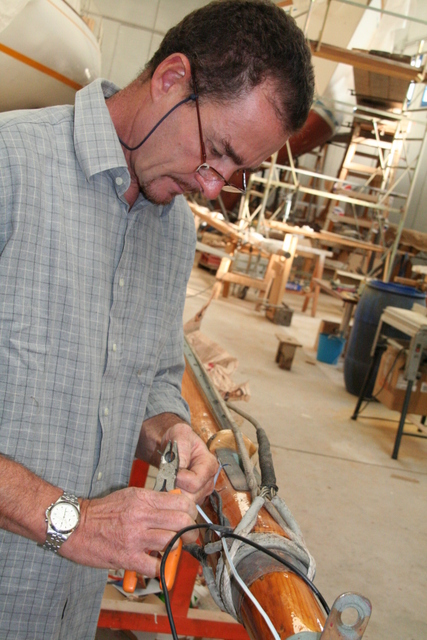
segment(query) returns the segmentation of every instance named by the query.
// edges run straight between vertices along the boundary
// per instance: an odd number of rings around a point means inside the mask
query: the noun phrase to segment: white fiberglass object
[[[76,10],[68,3],[63,0],[0,0],[0,112],[16,109],[35,108],[59,104],[73,103],[75,92],[80,88],[100,76],[101,57],[99,42]]]

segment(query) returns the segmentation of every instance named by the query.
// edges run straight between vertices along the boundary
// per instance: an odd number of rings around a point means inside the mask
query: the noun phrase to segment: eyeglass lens
[[[212,167],[211,167],[206,163],[204,163],[198,167],[197,171],[203,179],[209,182],[223,182],[224,184],[222,190],[235,193],[245,193],[247,186],[249,172],[245,170],[241,170],[237,171],[231,176],[230,181],[227,182],[223,176]]]

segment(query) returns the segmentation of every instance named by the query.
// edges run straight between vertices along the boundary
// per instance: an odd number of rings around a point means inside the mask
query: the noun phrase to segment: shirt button
[[[115,181],[118,186],[119,184],[119,186],[123,184],[123,179],[120,177],[116,177]]]
[[[99,472],[97,476],[97,480],[100,481],[102,478],[102,472]]]
[[[107,416],[109,415],[109,411],[108,407],[105,407],[104,410],[104,415]]]
[[[113,344],[112,348],[113,352],[116,352],[117,348],[117,345],[115,344]]]
[[[124,286],[124,278],[120,278],[119,282],[119,286],[122,287]]]

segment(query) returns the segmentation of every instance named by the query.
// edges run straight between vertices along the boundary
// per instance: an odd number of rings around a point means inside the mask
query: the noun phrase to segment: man
[[[199,192],[214,199],[225,185],[244,179],[247,170],[254,169],[304,123],[313,97],[313,75],[308,48],[294,22],[268,0],[228,0],[211,4],[191,14],[169,32],[142,74],[123,91],[105,81],[97,81],[77,93],[75,105],[6,114],[0,117],[0,397],[0,638],[67,639],[93,638],[106,576],[100,569],[125,568],[151,576],[158,574],[158,562],[148,552],[163,549],[175,532],[194,522],[197,503],[212,491],[217,462],[189,426],[189,410],[180,393],[182,373],[182,311],[195,248],[194,222],[182,193]],[[172,439],[178,442],[181,469],[177,479],[183,495],[171,495],[127,487],[133,455],[158,464],[160,450]]]

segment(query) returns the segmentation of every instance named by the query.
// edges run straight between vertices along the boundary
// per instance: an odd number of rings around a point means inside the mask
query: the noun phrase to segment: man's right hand
[[[78,563],[98,568],[125,569],[132,570],[150,577],[159,576],[160,559],[149,555],[150,551],[163,551],[177,531],[196,523],[197,510],[194,501],[184,495],[160,492],[133,487],[114,492],[105,498],[86,500],[81,500],[81,519],[78,527],[66,542],[61,546],[60,555]],[[198,530],[186,533],[183,537],[183,543],[195,542],[198,536]]]

